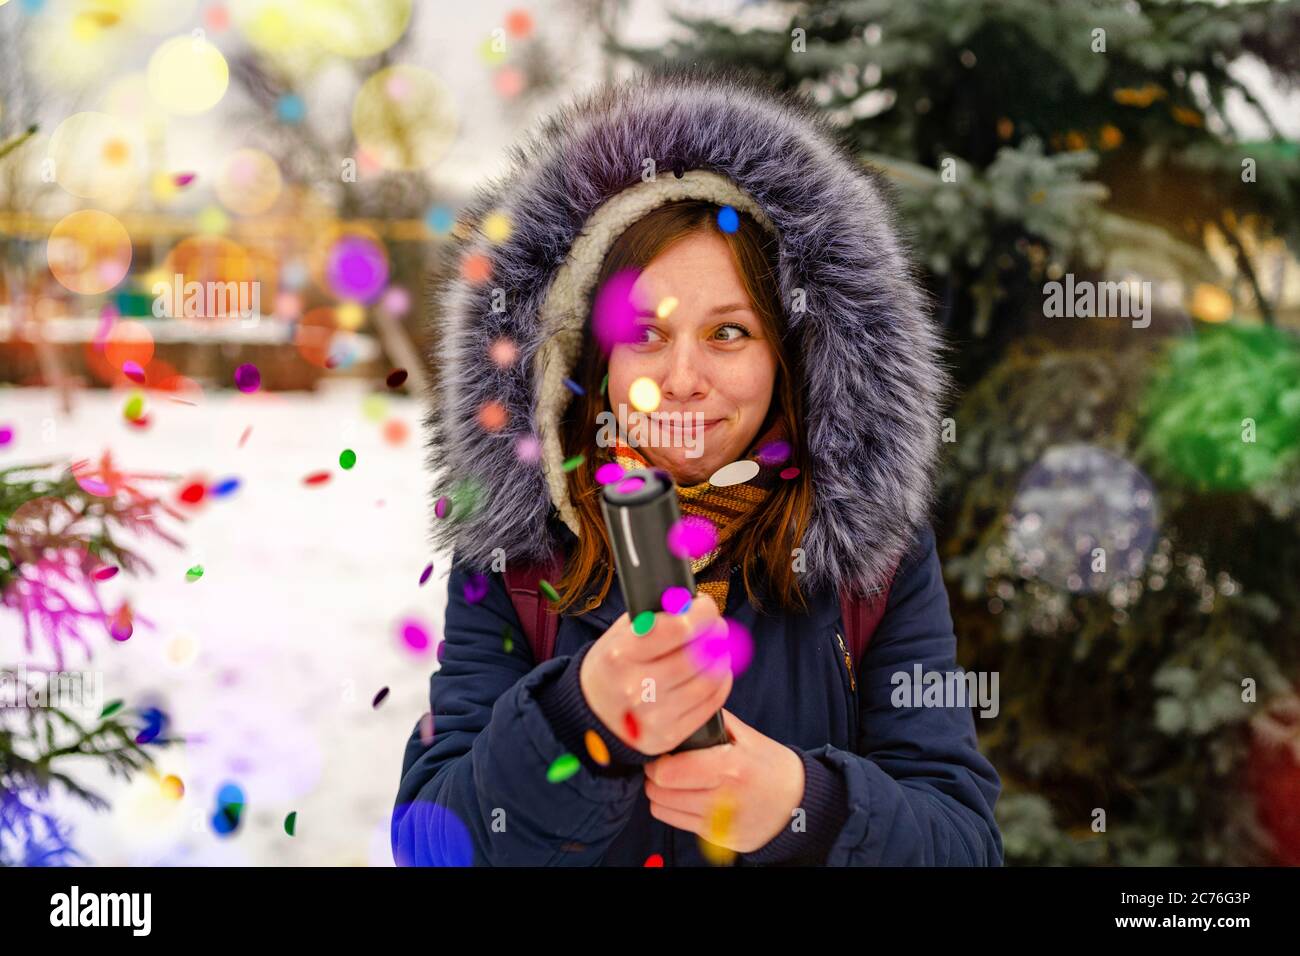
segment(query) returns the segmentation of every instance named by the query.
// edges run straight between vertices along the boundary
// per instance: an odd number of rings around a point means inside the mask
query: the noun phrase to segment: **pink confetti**
[[[673,614],[682,614],[689,608],[692,598],[689,589],[679,586],[666,588],[661,597],[661,605],[664,611]]]
[[[681,558],[692,559],[704,556],[713,550],[717,545],[718,538],[716,529],[713,523],[707,519],[697,516],[686,516],[674,524],[667,534],[667,545],[671,553]]]
[[[617,462],[607,462],[599,467],[596,471],[594,476],[597,483],[604,485],[619,481],[625,473],[622,465]]]
[[[427,652],[431,644],[431,638],[429,632],[422,622],[415,618],[407,618],[399,623],[399,636],[406,647],[413,652],[420,654]]]
[[[748,629],[738,622],[725,618],[721,622],[698,636],[688,645],[692,650],[692,655],[701,669],[710,669],[729,664],[734,676],[742,674],[752,661],[753,641]]]

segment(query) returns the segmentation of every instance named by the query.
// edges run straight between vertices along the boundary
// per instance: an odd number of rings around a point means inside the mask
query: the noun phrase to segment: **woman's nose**
[[[667,356],[668,365],[660,387],[663,400],[676,403],[685,403],[702,398],[705,390],[705,372],[696,343],[683,336],[672,343]]]

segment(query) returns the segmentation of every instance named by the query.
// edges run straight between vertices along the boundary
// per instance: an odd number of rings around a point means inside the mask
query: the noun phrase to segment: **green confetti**
[[[552,783],[557,783],[567,779],[579,771],[581,766],[579,760],[574,754],[566,752],[556,759],[547,770],[547,780]]]
[[[550,583],[544,579],[539,581],[539,588],[548,599],[553,602],[558,602],[560,599],[558,594]]]
[[[137,420],[142,416],[144,404],[144,395],[138,392],[134,392],[128,399],[124,407],[123,413],[125,418],[129,420]]]
[[[608,379],[608,374],[606,373],[602,380],[600,387],[600,394],[604,395],[606,391]]]
[[[653,611],[645,610],[636,615],[632,622],[634,633],[643,636],[651,631],[655,623],[655,615]]]
[[[296,820],[297,813],[294,811],[288,814],[284,822],[284,828],[286,833],[290,836],[295,836]]]
[[[100,719],[104,719],[115,713],[123,707],[124,703],[123,699],[116,699],[107,703],[101,712]]]
[[[351,449],[344,449],[339,456],[339,464],[345,470],[349,470],[356,464],[356,453]]]
[[[187,582],[193,583],[193,582],[198,580],[204,575],[204,568],[200,565],[196,565],[187,570],[186,575]]]
[[[512,631],[511,626],[507,624],[504,629],[503,636],[504,651],[508,654],[512,653],[513,648]]]
[[[567,459],[563,463],[563,470],[566,472],[572,471],[582,465],[585,460],[585,455],[579,454]]]

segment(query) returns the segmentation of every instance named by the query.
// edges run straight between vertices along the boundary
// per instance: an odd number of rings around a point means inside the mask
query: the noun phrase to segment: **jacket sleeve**
[[[971,704],[952,706],[914,706],[910,689],[904,700],[900,688],[903,674],[911,683],[917,673],[965,674],[956,664],[956,640],[932,529],[926,525],[896,573],[885,612],[859,669],[860,722],[856,754],[828,745],[799,753],[805,762],[807,829],[798,835],[788,826],[770,843],[745,857],[748,863],[819,863],[829,866],[917,865],[1000,866],[1003,862],[1002,837],[993,814],[1002,783],[994,767],[978,750]]]
[[[642,785],[640,767],[618,763],[603,769],[574,747],[580,746],[573,730],[559,737],[541,701],[548,697],[553,718],[562,707],[566,723],[576,729],[574,705],[554,702],[566,687],[575,688],[578,658],[557,657],[535,666],[500,574],[489,574],[486,596],[472,604],[463,590],[472,573],[453,557],[440,667],[431,678],[432,739],[417,727],[408,741],[391,829],[393,853],[399,865],[593,865],[627,822]],[[551,782],[547,770],[566,752],[579,759],[576,773]],[[507,626],[514,645],[506,651]],[[617,739],[601,733],[608,744]]]

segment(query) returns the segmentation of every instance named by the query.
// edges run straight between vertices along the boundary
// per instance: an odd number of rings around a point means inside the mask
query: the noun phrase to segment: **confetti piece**
[[[512,637],[512,631],[511,626],[507,624],[504,629],[503,634],[503,644],[504,652],[508,654],[512,653],[514,644]]]
[[[647,858],[643,865],[645,867],[656,868],[660,868],[664,867],[664,860],[661,854],[654,853]]]
[[[137,362],[130,360],[124,361],[122,370],[127,377],[136,383],[145,384],[145,372]]]
[[[608,380],[608,375],[607,373],[603,376],[600,388],[600,394],[604,395],[606,392]]]
[[[193,481],[183,487],[179,494],[180,500],[187,504],[196,504],[202,500],[206,493],[206,488],[204,483],[200,481]]]
[[[574,393],[579,396],[585,395],[585,389],[570,378],[565,377],[563,380],[564,384]]]
[[[726,464],[715,471],[708,480],[710,484],[716,487],[724,487],[746,483],[758,475],[761,469],[759,463],[752,459],[744,459]]]
[[[488,589],[488,580],[486,576],[475,572],[465,583],[463,587],[464,596],[467,603],[476,604],[485,597]]]
[[[137,418],[128,419],[128,424],[137,429],[141,430],[148,427],[151,422],[148,414],[144,414]]]
[[[571,777],[581,769],[580,761],[574,754],[564,753],[551,763],[547,771],[547,780],[552,783],[561,782]]]
[[[786,461],[791,455],[791,446],[785,441],[777,440],[764,445],[758,452],[756,457],[761,465],[771,467]]]
[[[446,517],[450,507],[450,500],[445,496],[441,496],[436,500],[434,511],[436,517],[440,519]]]
[[[132,615],[129,605],[123,604],[115,614],[110,625],[110,634],[115,641],[123,642],[129,639],[133,633]]]
[[[621,464],[615,461],[602,464],[596,471],[594,476],[597,483],[602,484],[609,484],[620,480],[624,474],[624,470]]]
[[[372,702],[372,708],[378,708],[382,702],[386,699],[390,691],[389,687],[385,686],[376,694]]]
[[[666,612],[677,615],[684,613],[689,609],[692,598],[690,590],[680,585],[666,588],[661,597],[661,605]]]
[[[183,781],[179,777],[170,774],[162,778],[161,785],[164,795],[174,800],[178,800],[182,798],[185,792]]]
[[[196,565],[187,570],[186,575],[186,581],[192,583],[203,577],[204,571],[203,567],[200,565]]]
[[[260,387],[261,381],[260,372],[255,365],[248,363],[236,367],[234,378],[236,386],[241,392],[250,393],[257,391]]]
[[[96,580],[107,580],[115,576],[120,569],[116,566],[109,565],[96,569],[91,576]]]
[[[781,478],[789,480],[797,477],[800,473],[800,468],[792,466],[784,469],[779,473]]]
[[[240,480],[236,477],[231,477],[222,480],[211,488],[210,493],[215,497],[224,497],[234,492],[240,485]]]
[[[242,448],[250,435],[252,430],[252,425],[246,427],[246,428],[242,434],[237,447]]]
[[[564,461],[562,467],[565,472],[571,471],[582,465],[585,460],[585,455],[579,454]]]
[[[126,402],[123,409],[123,415],[126,420],[130,421],[139,419],[143,413],[144,397],[141,393],[136,392],[131,395]]]
[[[419,586],[423,586],[427,582],[431,575],[434,567],[433,563],[429,563],[422,572],[419,579]]]
[[[320,471],[308,475],[303,479],[303,483],[307,485],[318,485],[327,482],[330,478],[330,473],[327,471]]]
[[[196,179],[196,174],[192,172],[179,173],[174,175],[173,180],[174,184],[178,187],[184,187],[189,185]]]
[[[12,442],[14,435],[14,430],[12,426],[5,425],[7,426],[0,426],[0,447],[6,446]]]
[[[147,725],[135,736],[135,743],[142,744],[152,742],[160,736],[164,728],[167,719],[165,714],[158,708],[148,708],[141,712]]]
[[[116,699],[107,703],[101,712],[100,719],[105,719],[120,710],[124,705],[124,701],[120,699]]]
[[[394,389],[398,388],[404,384],[408,377],[408,373],[406,369],[402,368],[398,368],[390,372],[386,379],[386,383],[388,387]]]
[[[560,599],[558,594],[551,584],[544,579],[539,581],[539,589],[551,602],[558,602]]]
[[[632,622],[632,626],[635,634],[642,636],[646,635],[653,629],[655,622],[655,616],[653,611],[646,610],[641,612],[636,615]]]
[[[675,522],[667,534],[666,543],[671,553],[678,557],[693,559],[704,556],[717,547],[718,537],[716,528],[712,522],[700,516],[689,515]]]
[[[587,750],[593,761],[602,766],[608,766],[611,758],[607,745],[596,731],[589,729],[585,732],[584,739]]]
[[[625,479],[620,482],[616,490],[620,494],[630,494],[639,490],[645,485],[645,479],[639,476],[634,476]]]
[[[340,466],[345,470],[349,470],[356,464],[356,455],[354,451],[350,449],[346,449],[340,453],[339,461]]]
[[[667,296],[659,302],[656,308],[656,314],[658,318],[665,319],[670,316],[679,304],[679,300],[675,297],[671,296]]]
[[[286,817],[284,821],[284,829],[287,835],[291,836],[291,837],[295,835],[297,811],[291,811]]]
[[[429,633],[425,626],[417,618],[408,618],[400,622],[399,631],[402,641],[409,650],[419,653],[427,651],[432,643]]]
[[[631,711],[625,712],[623,723],[625,731],[629,738],[634,741],[638,739],[640,731],[639,726],[634,716]]]
[[[739,226],[739,220],[737,211],[732,207],[728,205],[721,208],[717,215],[717,221],[720,229],[726,233],[735,233]]]

